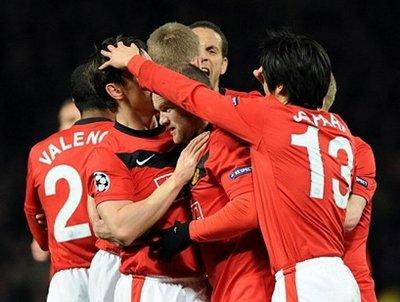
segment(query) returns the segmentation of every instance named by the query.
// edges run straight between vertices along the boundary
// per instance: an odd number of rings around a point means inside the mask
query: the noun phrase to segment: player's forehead
[[[163,97],[157,94],[153,93],[152,96],[153,106],[157,109],[167,106],[172,106],[172,103],[167,100]]]
[[[208,47],[212,46],[216,47],[219,49],[223,48],[222,47],[222,39],[220,35],[212,29],[205,27],[199,27],[191,29],[196,33],[196,34],[199,38],[200,44],[203,46]]]

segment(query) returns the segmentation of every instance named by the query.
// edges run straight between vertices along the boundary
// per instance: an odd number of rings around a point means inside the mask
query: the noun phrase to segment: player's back
[[[265,102],[262,136],[257,148],[252,148],[253,172],[256,187],[255,192],[258,212],[263,214],[259,218],[263,233],[267,238],[267,243],[272,266],[275,271],[311,258],[326,256],[342,256],[344,251],[343,244],[343,226],[353,167],[353,146],[352,137],[346,125],[337,115],[321,111],[312,110],[290,105],[283,105],[274,98],[268,98]]]
[[[30,152],[27,181],[27,193],[25,203],[25,211],[29,214],[34,215],[43,209],[47,219],[49,247],[52,263],[56,272],[60,270],[72,268],[86,268],[90,266],[90,262],[96,251],[95,238],[91,229],[87,212],[87,193],[84,176],[87,159],[93,147],[104,139],[112,125],[112,121],[102,118],[89,118],[78,121],[71,128],[56,133],[35,145]]]

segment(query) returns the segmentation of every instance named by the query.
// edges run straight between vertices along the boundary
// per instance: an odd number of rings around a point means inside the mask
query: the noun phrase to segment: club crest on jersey
[[[191,180],[191,184],[192,186],[196,185],[197,181],[198,182],[200,178],[200,169],[198,168],[197,167],[193,175]]]
[[[366,187],[367,189],[368,185],[368,181],[367,181],[364,179],[360,177],[356,176],[356,182],[364,187]]]
[[[244,166],[246,167],[241,167],[237,168],[230,173],[229,177],[232,181],[233,180],[245,174],[253,172],[252,171],[252,167],[250,166]]]
[[[103,172],[95,172],[94,175],[94,182],[97,192],[105,192],[109,189],[110,185],[110,180],[107,174]]]

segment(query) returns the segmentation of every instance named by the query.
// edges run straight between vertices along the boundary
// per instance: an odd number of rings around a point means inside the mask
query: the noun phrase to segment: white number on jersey
[[[319,129],[312,126],[308,126],[307,131],[302,134],[293,134],[291,138],[291,144],[297,146],[304,147],[306,148],[310,165],[311,175],[310,197],[320,199],[322,199],[324,195],[324,170],[319,143],[318,134]],[[353,166],[354,157],[350,143],[347,138],[341,137],[337,137],[329,142],[328,149],[329,156],[337,157],[339,150],[343,150],[346,152],[348,160],[346,165],[341,167],[341,175],[345,180],[347,184],[347,189],[345,194],[343,196],[340,192],[339,186],[340,182],[336,179],[332,179],[333,197],[335,202],[338,207],[344,209],[346,209],[351,187],[351,173]]]
[[[79,205],[83,191],[82,184],[79,173],[73,167],[66,165],[58,165],[51,169],[47,174],[45,180],[45,192],[46,196],[50,196],[56,194],[56,185],[59,180],[64,179],[67,181],[69,188],[69,195],[63,206],[55,219],[54,228],[54,234],[57,242],[63,242],[87,237],[91,236],[90,228],[88,223],[79,224],[71,226],[66,226],[67,222]]]

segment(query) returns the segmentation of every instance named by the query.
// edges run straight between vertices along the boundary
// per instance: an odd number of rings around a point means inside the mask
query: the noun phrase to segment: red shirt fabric
[[[85,175],[85,169],[89,155],[94,147],[103,141],[113,124],[111,121],[101,118],[91,118],[78,121],[70,128],[56,133],[35,145],[31,150],[29,155],[26,188],[26,193],[24,209],[29,226],[34,238],[39,244],[42,249],[47,249],[47,243],[51,256],[51,262],[55,272],[65,269],[76,268],[88,268],[93,257],[97,250],[95,243],[96,239],[90,226],[87,210],[87,195]],[[47,220],[48,232],[43,232],[36,221],[35,215],[44,212]]]
[[[367,202],[359,222],[355,228],[351,232],[345,233],[345,252],[343,260],[352,272],[359,286],[362,300],[368,302],[377,301],[374,288],[374,282],[369,268],[367,254],[367,242],[371,220],[372,204],[372,198],[377,186],[375,178],[376,174],[376,167],[373,152],[370,146],[359,137],[355,137],[356,160],[354,172],[355,176],[353,184],[352,193],[353,194],[363,197]]]
[[[220,93],[224,95],[227,95],[241,97],[261,97],[263,96],[260,92],[256,90],[248,92],[237,91],[235,90],[224,88],[220,88]]]
[[[224,96],[207,88],[203,85],[186,77],[138,56],[134,56],[128,64],[128,70],[138,78],[141,86],[162,96],[186,110],[228,131],[250,143],[255,200],[260,227],[266,244],[273,272],[290,267],[297,263],[311,258],[325,256],[343,256],[344,252],[343,224],[348,197],[351,188],[354,159],[354,145],[353,138],[344,121],[337,114],[308,109],[292,105],[284,105],[272,96],[256,98]]]
[[[271,273],[266,249],[259,228],[230,239],[211,242],[203,242],[200,246],[204,263],[210,284],[213,288],[211,297],[211,301],[269,301],[272,297],[272,293],[274,286],[274,279]],[[233,200],[242,198],[253,199],[253,192],[251,168],[250,151],[247,145],[221,129],[213,129],[202,156],[190,184],[192,196],[191,203],[193,218],[201,220],[215,213]]]
[[[115,127],[111,129],[108,137],[102,145],[92,151],[90,160],[87,166],[88,183],[89,191],[94,198],[97,205],[104,201],[109,202],[119,200],[126,200],[139,201],[146,198],[172,174],[181,150],[175,147],[171,136],[162,126],[151,130],[137,131],[116,123]],[[120,252],[121,260],[121,266],[120,271],[125,274],[142,275],[156,275],[180,278],[198,276],[200,271],[197,262],[197,256],[194,248],[187,249],[169,263],[160,262],[149,254],[150,231],[127,247],[123,247]],[[187,197],[180,196],[172,205],[163,218],[155,224],[154,228],[161,229],[170,227],[177,221],[188,221],[190,217],[190,211]]]

